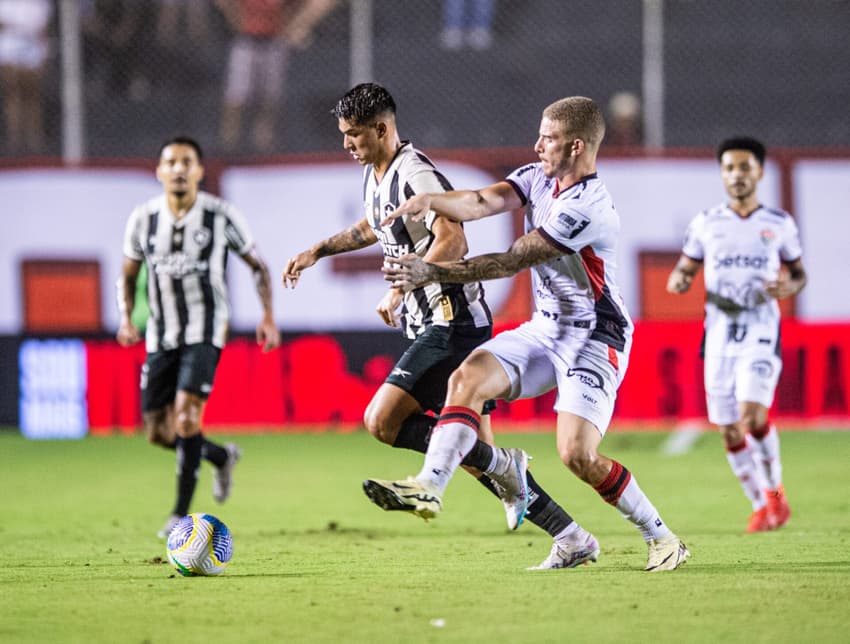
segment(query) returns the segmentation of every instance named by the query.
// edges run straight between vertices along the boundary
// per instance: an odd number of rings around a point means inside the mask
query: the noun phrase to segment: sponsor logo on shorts
[[[762,378],[768,378],[772,377],[774,370],[773,364],[767,360],[759,360],[752,363],[751,367],[751,371]]]
[[[411,375],[411,372],[404,370],[400,368],[397,367],[392,370],[391,375],[396,376],[403,378],[405,378]]]
[[[590,396],[586,393],[582,393],[582,398],[587,401],[594,405],[598,405],[598,401],[594,398]]]
[[[604,381],[601,375],[596,371],[586,368],[569,368],[567,372],[567,377],[577,377],[581,383],[589,387],[604,390],[603,385]]]
[[[209,383],[202,383],[200,387],[201,392],[206,394],[210,393],[212,389],[212,385]]]

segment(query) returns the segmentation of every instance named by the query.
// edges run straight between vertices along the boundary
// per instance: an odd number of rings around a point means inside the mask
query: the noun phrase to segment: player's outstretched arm
[[[701,262],[693,259],[685,255],[681,255],[675,267],[669,276],[666,287],[667,292],[673,294],[681,294],[688,291],[694,278],[701,267]]]
[[[384,295],[376,307],[376,311],[383,322],[388,326],[395,328],[399,327],[399,311],[402,301],[403,295],[402,290],[390,287]]]
[[[416,195],[409,199],[381,222],[382,226],[390,225],[397,218],[407,215],[414,221],[420,221],[432,210],[452,220],[460,222],[475,220],[522,206],[522,202],[512,185],[505,180],[478,190],[451,191],[442,193],[431,193]]]
[[[285,287],[295,288],[302,271],[314,265],[321,258],[367,247],[377,242],[377,237],[365,217],[345,231],[338,233],[289,259],[283,272],[281,280]]]
[[[253,248],[242,257],[252,270],[257,291],[263,310],[263,315],[256,328],[256,342],[261,345],[264,352],[272,350],[280,345],[280,334],[273,317],[271,278],[269,270],[265,262]]]
[[[125,257],[122,266],[122,274],[117,283],[117,300],[120,318],[116,339],[121,346],[130,346],[140,341],[141,337],[139,330],[134,326],[131,320],[135,299],[136,285],[142,262]]]
[[[382,270],[387,281],[391,282],[392,286],[406,290],[420,286],[429,282],[466,283],[513,276],[522,270],[563,255],[563,251],[550,244],[537,230],[533,230],[515,241],[508,251],[500,253],[492,253],[452,262],[427,263],[414,254],[406,255],[394,261],[391,266],[385,266]]]

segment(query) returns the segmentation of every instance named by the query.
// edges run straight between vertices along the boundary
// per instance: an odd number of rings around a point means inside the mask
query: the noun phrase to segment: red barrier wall
[[[367,362],[362,375],[349,372],[344,346],[330,335],[304,335],[265,355],[249,339],[237,339],[228,344],[223,354],[204,420],[205,428],[232,431],[246,428],[297,431],[334,425],[347,430],[357,427],[367,403],[393,364],[394,357],[379,355]],[[615,422],[639,421],[664,422],[705,417],[705,407],[700,354],[701,322],[682,322],[644,322],[637,325],[628,374],[619,392]],[[774,416],[801,419],[833,418],[847,420],[850,416],[850,324],[807,324],[787,320],[782,329],[784,367],[774,406]],[[144,354],[143,348],[122,349],[114,342],[87,342],[89,418],[92,434],[107,433],[118,427],[133,432],[140,424],[138,377]],[[499,405],[493,419],[520,422],[552,419],[553,392],[538,399]]]

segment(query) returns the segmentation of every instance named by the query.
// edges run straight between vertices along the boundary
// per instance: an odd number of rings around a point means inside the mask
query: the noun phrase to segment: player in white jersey
[[[162,146],[156,173],[165,193],[133,209],[125,230],[123,274],[118,283],[119,328],[116,336],[122,347],[138,343],[142,337],[131,321],[138,275],[143,261],[147,266],[149,317],[146,329],[146,360],[142,369],[141,394],[144,425],[149,442],[177,451],[177,501],[159,536],[165,538],[177,520],[188,513],[202,457],[216,466],[213,496],[220,503],[230,495],[232,470],[241,453],[235,444],[221,446],[210,441],[201,433],[201,420],[227,333],[229,313],[224,273],[228,251],[237,253],[253,271],[264,314],[255,332],[264,352],[278,346],[281,338],[272,316],[271,282],[267,267],[256,251],[252,235],[242,215],[228,203],[198,189],[204,173],[200,145],[189,137],[175,137]]]
[[[289,259],[282,276],[283,284],[294,288],[304,270],[322,258],[380,243],[386,263],[410,252],[435,261],[461,259],[468,249],[461,224],[433,214],[420,221],[401,219],[382,227],[381,220],[416,193],[452,189],[449,183],[424,154],[400,138],[397,130],[395,101],[386,89],[374,83],[363,83],[345,93],[333,110],[345,147],[364,168],[363,199],[365,215],[349,229],[336,234]],[[395,447],[425,452],[436,418],[425,412],[439,412],[445,399],[447,378],[471,351],[491,337],[492,323],[480,283],[457,284],[438,282],[405,291],[391,287],[377,307],[377,313],[388,326],[401,327],[412,343],[369,403],[364,415],[365,428],[378,440]],[[515,529],[526,516],[554,537],[574,521],[531,477],[523,477],[528,457],[522,450],[494,448],[488,420],[484,422],[473,449],[463,463],[490,491],[504,500],[509,529]],[[375,502],[386,510],[411,510],[390,497]],[[476,412],[489,411],[488,403],[482,400]]]
[[[531,267],[536,310],[531,320],[516,329],[502,333],[473,352],[450,377],[446,406],[456,413],[440,417],[421,470],[412,483],[436,509],[462,455],[469,450],[479,418],[476,412],[482,399],[495,398],[510,400],[534,397],[557,388],[557,448],[564,464],[634,524],[648,544],[647,571],[674,570],[690,556],[683,542],[670,531],[631,473],[622,465],[597,451],[611,418],[617,389],[626,371],[633,327],[615,282],[615,252],[620,224],[612,199],[596,173],[596,157],[605,129],[602,113],[593,100],[583,97],[568,97],[552,104],[544,110],[534,149],[541,161],[517,169],[504,180],[483,189],[419,195],[401,207],[390,217],[420,218],[435,210],[454,220],[468,221],[525,207],[525,235],[516,240],[508,251],[451,262],[429,262],[409,254],[383,270],[394,286],[406,288],[434,281],[465,282],[512,276]],[[542,567],[552,560],[595,561],[599,548],[595,537],[577,526],[564,547],[556,545]],[[375,485],[391,488],[400,482],[374,480]]]
[[[668,279],[667,290],[672,293],[686,293],[699,269],[703,266],[706,291],[704,351],[704,375],[709,421],[721,427],[729,462],[752,505],[753,511],[746,532],[758,532],[781,527],[789,520],[790,510],[783,487],[778,435],[768,416],[782,366],[779,341],[780,313],[777,300],[798,294],[806,284],[806,275],[801,259],[802,253],[796,223],[786,211],[764,207],[757,198],[757,186],[763,175],[765,148],[759,141],[745,136],[722,141],[717,154],[728,202],[699,213],[689,224],[681,257]]]

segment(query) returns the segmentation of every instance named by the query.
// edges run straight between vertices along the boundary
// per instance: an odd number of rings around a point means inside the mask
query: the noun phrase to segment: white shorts
[[[484,350],[497,357],[509,378],[512,387],[506,401],[537,397],[557,387],[558,393],[554,408],[558,412],[564,411],[583,417],[595,425],[601,434],[605,433],[612,417],[617,390],[627,370],[630,345],[630,338],[623,352],[617,351],[602,342],[590,339],[593,330],[564,325],[535,313],[532,320],[513,330],[503,332],[480,346],[477,350]]]
[[[743,402],[755,402],[767,408],[771,407],[782,366],[781,360],[772,350],[762,351],[747,351],[740,356],[724,356],[714,357],[707,355],[705,359],[704,372],[708,417],[710,422],[717,425],[730,425],[740,420],[739,404]]]
[[[230,52],[225,92],[226,101],[231,104],[242,104],[254,97],[260,97],[267,102],[277,102],[282,98],[289,55],[288,45],[280,39],[260,39],[238,36],[232,46]]]

